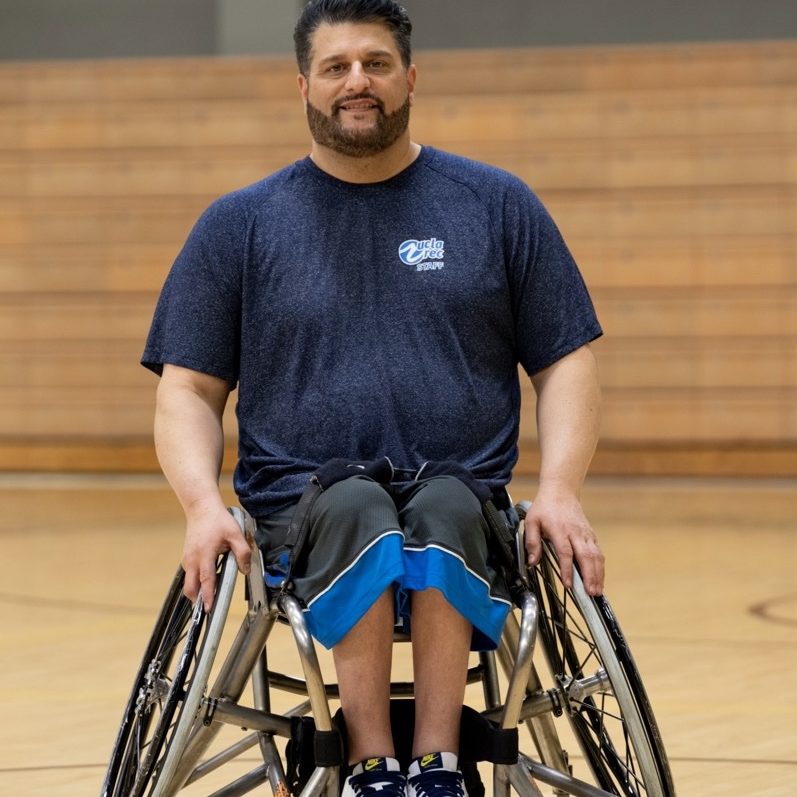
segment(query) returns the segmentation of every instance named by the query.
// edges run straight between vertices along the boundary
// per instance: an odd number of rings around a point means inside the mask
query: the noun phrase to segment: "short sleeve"
[[[159,297],[141,363],[160,375],[165,364],[174,364],[221,378],[234,388],[239,376],[241,306],[241,289],[246,232],[245,211],[234,201],[228,197],[216,201],[197,221],[169,273]]]
[[[530,376],[546,368],[573,351],[599,337],[602,333],[590,295],[575,261],[553,219],[534,193],[521,183],[516,185],[505,199],[504,218],[505,249],[513,295],[518,360]]]

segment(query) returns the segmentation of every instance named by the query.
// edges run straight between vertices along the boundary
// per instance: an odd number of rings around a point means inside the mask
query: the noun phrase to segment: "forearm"
[[[222,389],[208,393],[200,390],[179,371],[172,369],[165,371],[158,388],[154,430],[156,452],[162,469],[165,475],[188,517],[198,512],[205,512],[222,502],[218,484],[223,457],[224,443],[222,417],[226,395]]]
[[[540,453],[540,490],[564,491],[578,497],[598,441],[600,418],[600,390],[594,356],[589,348],[584,346],[533,377],[534,386],[537,393],[537,422]]]
[[[155,443],[160,464],[186,515],[186,533],[182,564],[185,573],[183,591],[193,601],[201,591],[206,611],[210,610],[215,590],[217,561],[220,554],[232,549],[242,573],[248,572],[251,552],[238,524],[227,511],[218,484],[224,449],[222,416],[230,388],[223,380],[186,369],[166,365],[158,387],[155,424]]]
[[[537,409],[538,432],[541,455],[539,489],[525,520],[524,531],[529,565],[536,565],[542,554],[542,539],[548,539],[554,547],[560,564],[563,583],[570,588],[573,582],[573,560],[578,562],[585,587],[590,595],[602,594],[604,577],[604,559],[594,532],[585,516],[580,501],[581,488],[597,443],[600,417],[600,393],[595,360],[589,348],[584,346],[533,377],[534,386],[538,396]]]

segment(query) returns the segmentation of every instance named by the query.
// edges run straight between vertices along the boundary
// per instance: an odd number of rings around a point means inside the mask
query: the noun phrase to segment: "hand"
[[[542,555],[542,539],[547,539],[552,543],[558,559],[563,583],[567,587],[571,587],[573,582],[573,560],[577,561],[586,591],[590,596],[597,596],[603,593],[605,571],[603,554],[600,548],[594,531],[590,525],[577,498],[573,495],[557,493],[545,493],[541,491],[533,502],[523,523],[525,543],[529,566],[533,566],[539,562]]]
[[[182,562],[185,573],[183,592],[191,601],[195,601],[200,593],[206,613],[210,611],[214,598],[216,586],[216,570],[218,556],[228,551],[233,551],[240,571],[245,575],[249,573],[251,560],[251,551],[237,521],[222,505],[222,507],[208,510],[197,510],[196,515],[188,518]]]

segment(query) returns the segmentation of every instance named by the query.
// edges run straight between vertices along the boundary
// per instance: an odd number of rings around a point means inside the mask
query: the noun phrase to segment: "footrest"
[[[475,762],[484,761],[500,764],[515,764],[518,759],[518,733],[517,728],[505,730],[470,707],[463,706],[460,728],[460,743],[459,758],[460,762]],[[415,722],[415,701],[410,699],[393,699],[390,706],[391,723],[397,758],[406,770],[412,758],[411,748]]]
[[[460,737],[460,759],[464,761],[485,761],[496,764],[517,764],[519,751],[518,728],[502,729],[495,723],[468,706],[464,706],[461,724]]]
[[[300,793],[312,774],[316,766],[328,767],[341,765],[346,763],[344,738],[338,726],[327,732],[317,731],[313,717],[301,717],[293,716],[291,720],[291,736],[286,747],[286,778],[293,794]]]
[[[287,779],[295,793],[300,793],[316,766],[336,766],[347,762],[346,726],[342,710],[338,709],[333,719],[334,730],[324,733],[317,731],[311,717],[292,717],[291,722],[291,737],[287,749]],[[469,795],[483,794],[475,764],[482,761],[498,764],[515,764],[518,759],[518,728],[502,729],[471,707],[463,706],[460,733],[459,762],[466,779]],[[415,721],[415,701],[411,699],[393,699],[390,703],[390,716],[396,756],[405,772],[412,760],[412,744]]]

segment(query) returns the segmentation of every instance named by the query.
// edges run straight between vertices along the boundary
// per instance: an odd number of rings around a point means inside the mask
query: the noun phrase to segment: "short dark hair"
[[[296,25],[294,33],[294,41],[297,63],[301,73],[307,77],[311,58],[312,36],[321,23],[336,24],[351,22],[360,23],[381,23],[387,26],[393,35],[404,66],[409,68],[411,61],[411,41],[412,25],[406,10],[394,0],[310,0],[305,6]]]

